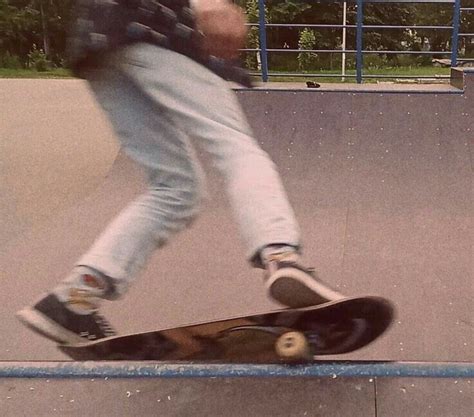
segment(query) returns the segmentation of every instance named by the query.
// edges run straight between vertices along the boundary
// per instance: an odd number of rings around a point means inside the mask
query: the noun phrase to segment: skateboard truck
[[[303,332],[290,330],[284,327],[278,327],[247,325],[249,326],[238,326],[228,330],[227,333],[237,331],[253,330],[265,332],[273,335],[277,337],[274,346],[275,351],[279,358],[288,361],[313,360],[314,356],[311,351],[311,346],[306,336]]]

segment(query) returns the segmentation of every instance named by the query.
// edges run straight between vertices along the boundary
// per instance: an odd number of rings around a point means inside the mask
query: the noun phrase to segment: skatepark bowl
[[[371,345],[350,354],[320,358],[318,363],[294,365],[258,364],[126,362],[72,362],[48,341],[30,332],[15,320],[14,313],[60,280],[115,214],[145,187],[141,171],[119,150],[110,126],[82,80],[0,80],[0,271],[1,277],[0,416],[239,416],[472,417],[474,376],[472,243],[474,71],[453,69],[452,85],[323,85],[318,89],[307,89],[304,84],[266,84],[253,89],[234,88],[259,142],[276,164],[301,227],[305,263],[315,266],[320,276],[348,295],[379,295],[393,300],[398,316],[389,331]],[[208,195],[198,221],[158,251],[125,299],[104,305],[104,313],[121,333],[140,332],[280,308],[266,297],[260,271],[250,268],[225,196],[225,185],[206,154],[194,143],[207,174]]]

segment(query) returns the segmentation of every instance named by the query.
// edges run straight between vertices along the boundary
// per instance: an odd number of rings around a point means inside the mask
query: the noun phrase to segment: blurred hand
[[[195,11],[197,28],[204,34],[203,47],[205,53],[221,58],[228,59],[236,59],[239,55],[238,49],[244,47],[247,34],[246,19],[243,10],[239,7],[224,0],[199,0]]]

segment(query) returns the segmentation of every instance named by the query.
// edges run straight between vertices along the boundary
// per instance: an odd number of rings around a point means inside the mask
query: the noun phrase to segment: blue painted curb
[[[239,377],[384,377],[392,378],[399,377],[440,378],[474,378],[474,363],[463,362],[346,362],[325,362],[303,365],[251,364],[169,363],[145,362],[0,362],[0,378],[182,378]]]

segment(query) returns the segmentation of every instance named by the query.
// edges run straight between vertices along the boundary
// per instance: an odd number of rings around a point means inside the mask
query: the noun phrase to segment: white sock
[[[90,314],[91,311],[95,311],[99,306],[103,297],[107,292],[109,284],[103,274],[91,268],[80,266],[82,267],[75,267],[64,281],[60,282],[52,291],[62,302],[68,303],[68,308],[79,314]],[[77,302],[70,302],[75,300]],[[84,302],[78,302],[82,300]]]
[[[280,245],[276,244],[274,245],[270,245],[264,248],[261,252],[260,256],[264,265],[267,265],[271,260],[280,257],[278,256],[284,254],[287,255],[294,255],[296,258],[298,255],[296,248],[292,246],[280,244]]]

